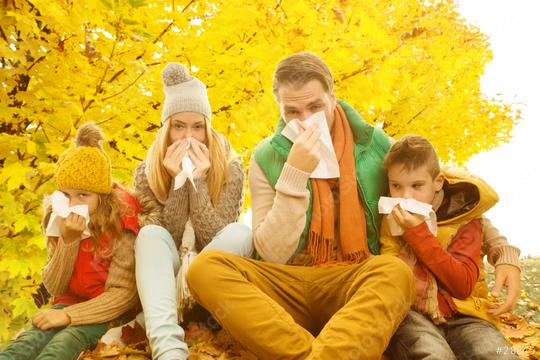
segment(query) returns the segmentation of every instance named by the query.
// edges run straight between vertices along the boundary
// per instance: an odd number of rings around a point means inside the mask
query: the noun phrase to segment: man
[[[316,55],[301,52],[286,58],[279,63],[274,77],[274,94],[282,112],[275,134],[258,145],[251,160],[249,175],[253,209],[254,245],[264,262],[242,258],[219,251],[208,251],[199,255],[188,271],[188,283],[194,296],[233,336],[261,359],[379,359],[396,329],[408,311],[414,294],[413,278],[410,269],[401,261],[389,256],[371,256],[370,252],[377,254],[380,219],[377,209],[377,199],[388,191],[382,161],[390,146],[390,140],[381,129],[370,126],[345,102],[337,102],[333,90],[333,80],[329,68]],[[286,123],[294,119],[303,121],[319,111],[324,111],[339,165],[340,175],[338,179],[309,179],[321,156],[320,132],[316,125],[309,127],[292,143],[281,134]]]

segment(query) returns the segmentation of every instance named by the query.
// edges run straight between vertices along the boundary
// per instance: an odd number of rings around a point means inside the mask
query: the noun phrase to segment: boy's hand
[[[66,219],[62,223],[60,231],[63,239],[65,243],[71,243],[80,239],[84,230],[86,226],[85,218],[79,215],[74,213],[70,213]]]
[[[320,162],[321,154],[321,150],[320,131],[317,124],[313,124],[300,134],[294,143],[288,155],[287,162],[290,166],[307,173],[312,173]]]
[[[399,226],[405,230],[412,228],[424,222],[425,221],[424,216],[418,214],[414,214],[407,211],[401,208],[399,204],[394,207],[392,211],[392,215]]]
[[[514,308],[519,298],[521,290],[520,281],[520,270],[515,266],[507,264],[495,265],[495,284],[491,291],[491,295],[496,298],[500,295],[501,289],[506,286],[507,290],[507,294],[505,302],[501,304],[491,304],[489,307],[488,313],[493,316],[497,316],[510,311]]]
[[[62,327],[68,326],[71,322],[70,318],[66,311],[62,309],[47,309],[37,313],[32,320],[32,325],[40,329],[45,330],[53,328]]]

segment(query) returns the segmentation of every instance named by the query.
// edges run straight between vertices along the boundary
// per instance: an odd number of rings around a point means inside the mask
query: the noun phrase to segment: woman
[[[143,308],[146,329],[154,360],[187,359],[188,349],[184,339],[184,331],[178,324],[177,306],[185,303],[185,296],[178,296],[184,301],[178,305],[177,293],[186,288],[184,278],[187,262],[181,263],[187,256],[180,257],[190,252],[189,233],[192,225],[194,233],[194,247],[197,252],[210,248],[216,248],[243,256],[251,256],[253,251],[251,230],[246,226],[235,222],[241,213],[244,175],[241,163],[234,158],[232,149],[225,138],[211,127],[211,111],[205,85],[198,79],[189,74],[186,68],[178,63],[168,63],[162,74],[164,84],[165,96],[161,120],[162,124],[145,160],[137,168],[135,174],[135,193],[141,205],[140,225],[143,226],[137,238],[135,247],[137,287]],[[181,184],[176,179],[189,173],[190,161],[193,166],[192,178]],[[175,278],[178,274],[178,287]],[[179,271],[181,265],[185,268]]]

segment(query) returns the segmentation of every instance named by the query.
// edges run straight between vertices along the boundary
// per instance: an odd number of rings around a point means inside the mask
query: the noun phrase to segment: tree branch
[[[143,71],[137,78],[133,80],[130,84],[120,91],[112,95],[106,97],[100,100],[104,101],[108,100],[123,93],[136,83],[145,73],[147,71]]]

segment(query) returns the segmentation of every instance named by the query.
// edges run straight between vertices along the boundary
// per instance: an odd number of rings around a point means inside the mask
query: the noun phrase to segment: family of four
[[[347,102],[335,98],[333,77],[327,65],[313,53],[297,53],[280,61],[274,74],[273,93],[281,112],[274,134],[255,147],[248,172],[253,214],[252,229],[237,222],[243,204],[244,170],[227,139],[212,128],[212,112],[204,84],[179,63],[168,63],[163,71],[164,99],[160,128],[146,158],[136,169],[133,195],[112,181],[110,160],[101,147],[101,129],[90,123],[80,127],[74,145],[59,158],[55,175],[56,189],[68,199],[70,206],[86,205],[90,220],[72,211],[61,224],[59,236],[47,236],[48,259],[43,272],[44,285],[54,297],[53,306],[34,315],[32,328],[22,333],[0,352],[0,359],[76,359],[81,351],[93,348],[108,328],[127,321],[141,302],[145,327],[154,360],[187,359],[189,351],[178,319],[184,311],[185,290],[243,345],[261,359],[380,359],[383,353],[393,359],[514,359],[518,358],[497,328],[499,315],[512,309],[520,290],[519,250],[509,244],[483,214],[497,202],[497,194],[486,182],[466,172],[441,167],[432,144],[422,136],[410,135],[395,142],[380,128],[369,125]],[[321,129],[317,124],[307,126],[293,143],[281,132],[291,120],[303,121],[321,111],[325,116],[339,168],[339,178],[321,179],[310,176],[322,159]],[[431,232],[424,217],[395,206],[389,216],[403,231],[400,236],[391,234],[387,220],[378,213],[378,201],[381,196],[412,199],[431,205],[437,216],[437,232]],[[495,297],[504,286],[509,292],[504,303],[490,303],[483,265],[484,254],[495,268]],[[192,179],[177,187],[175,180],[184,170],[185,158],[193,164]],[[54,210],[49,205],[43,223],[45,229]],[[188,262],[189,252],[198,254]]]

